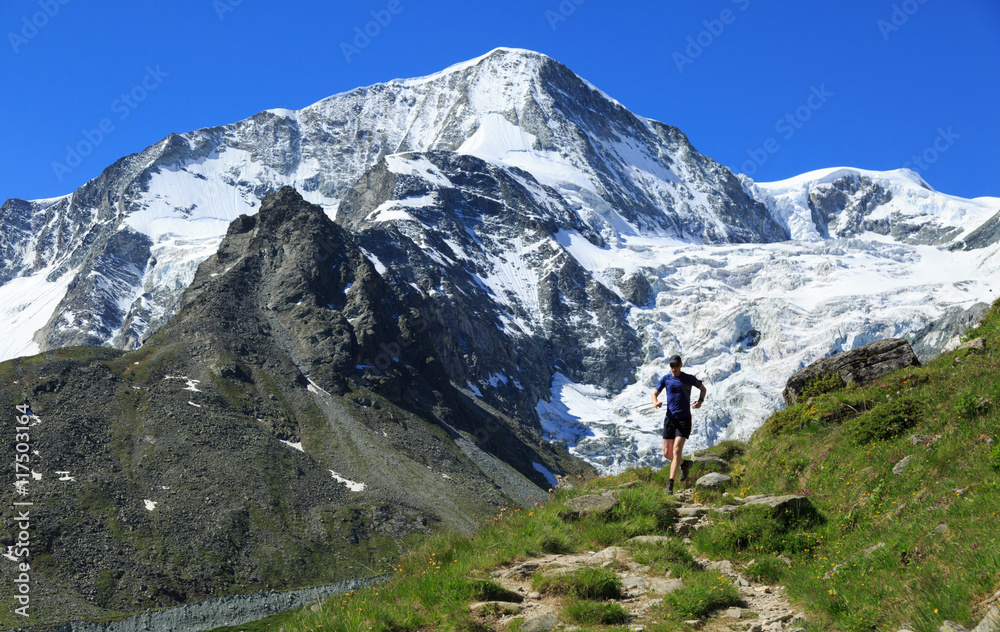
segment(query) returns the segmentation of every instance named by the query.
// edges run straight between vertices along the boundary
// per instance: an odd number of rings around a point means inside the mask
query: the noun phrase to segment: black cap
[[[674,355],[669,359],[668,364],[672,365],[677,364],[683,364],[680,356],[678,355]]]

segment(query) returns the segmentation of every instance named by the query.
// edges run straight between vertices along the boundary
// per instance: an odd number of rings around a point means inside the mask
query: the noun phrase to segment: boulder
[[[908,455],[894,465],[891,472],[895,475],[901,475],[905,470],[908,466],[912,459],[912,455]]]
[[[679,578],[649,578],[647,586],[647,592],[656,595],[664,595],[679,589],[683,588],[683,581]]]
[[[631,558],[629,552],[621,547],[612,546],[604,549],[594,554],[591,559],[592,562],[618,560],[623,562]]]
[[[712,489],[720,487],[732,481],[731,477],[723,474],[715,473],[711,473],[701,477],[697,480],[695,485],[698,487],[703,487]]]
[[[796,372],[788,379],[783,394],[784,400],[788,406],[796,404],[804,388],[814,379],[836,372],[846,384],[866,384],[882,377],[895,370],[909,366],[920,366],[919,361],[908,342],[902,339],[883,339],[837,355],[819,360]]]
[[[564,504],[565,510],[560,513],[560,517],[565,520],[578,519],[590,515],[605,515],[619,504],[619,500],[611,496],[599,495],[584,495],[569,500]]]
[[[726,574],[732,574],[734,570],[732,563],[728,560],[713,561],[705,565],[705,570],[710,571],[714,571]]]
[[[974,632],[1000,632],[1000,607],[996,606],[993,606],[973,631]]]
[[[726,460],[715,454],[710,452],[705,452],[701,454],[696,453],[690,457],[691,462],[709,464],[716,466],[724,471],[728,470],[729,464]]]
[[[807,497],[794,495],[787,495],[779,496],[768,495],[755,498],[744,503],[744,506],[757,505],[766,505],[777,511],[783,511],[787,510],[795,512],[799,512],[806,511],[812,508],[811,503]]]
[[[538,562],[530,562],[525,562],[506,571],[499,571],[496,575],[503,578],[518,580],[524,580],[528,579],[539,569],[540,565]]]
[[[969,341],[959,346],[957,350],[960,351],[965,350],[971,352],[985,351],[985,338],[980,337]]]
[[[647,578],[643,576],[630,576],[621,577],[622,591],[629,597],[636,597],[642,594],[647,589],[648,582]]]
[[[554,614],[550,613],[546,613],[529,618],[523,622],[521,628],[522,632],[550,632],[558,626],[559,622],[558,617]]]
[[[699,517],[708,513],[709,509],[706,507],[682,507],[677,510],[678,515],[683,518],[684,517]]]
[[[524,609],[520,604],[500,601],[487,601],[483,602],[475,602],[469,605],[470,612],[487,616],[491,615],[498,616],[509,616],[518,614]]]

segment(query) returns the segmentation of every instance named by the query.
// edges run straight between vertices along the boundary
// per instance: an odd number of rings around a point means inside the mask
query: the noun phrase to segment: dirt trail
[[[659,615],[651,607],[666,594],[681,587],[684,580],[654,573],[650,567],[637,563],[625,548],[610,547],[601,551],[562,555],[553,554],[535,558],[493,572],[493,578],[506,588],[523,596],[523,602],[483,602],[472,604],[471,609],[485,618],[493,619],[501,630],[513,618],[523,618],[522,631],[545,632],[557,628],[573,631],[575,627],[562,619],[563,597],[535,593],[531,586],[532,577],[538,573],[565,574],[585,566],[596,566],[614,569],[621,579],[624,594],[619,603],[633,616],[629,627],[636,631],[656,622]],[[743,576],[736,565],[726,560],[716,561],[695,557],[703,568],[727,576],[737,588],[745,605],[716,612],[713,616],[697,625],[698,629],[710,632],[744,631],[749,632],[804,632],[804,617],[787,600],[784,587],[754,583]],[[708,524],[705,517],[710,507],[691,502],[692,490],[682,490],[676,495],[679,518],[673,528],[675,532],[685,535]],[[652,542],[679,537],[675,536],[641,536],[637,539]],[[690,546],[690,540],[685,538],[684,542]]]

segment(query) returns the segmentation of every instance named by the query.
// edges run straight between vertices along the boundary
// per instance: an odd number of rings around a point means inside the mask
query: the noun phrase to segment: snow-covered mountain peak
[[[474,68],[487,69],[493,73],[502,74],[511,79],[527,79],[537,75],[542,64],[553,61],[550,57],[541,53],[525,49],[506,47],[498,47],[485,54],[472,59],[454,64],[442,70],[423,77],[395,79],[389,82],[402,85],[413,86],[435,81],[450,75],[463,74]]]
[[[783,378],[812,359],[887,335],[910,336],[926,356],[945,344],[988,295],[988,281],[1000,267],[1000,199],[964,200],[936,192],[911,170],[877,172],[842,167],[820,170],[779,182],[755,183],[699,153],[680,130],[629,111],[562,64],[532,51],[502,48],[423,78],[390,81],[338,94],[300,110],[272,109],[233,124],[176,134],[121,160],[71,195],[43,201],[10,200],[0,208],[0,314],[12,328],[0,347],[0,359],[78,343],[133,347],[171,318],[199,263],[214,253],[234,218],[255,214],[264,195],[291,185],[359,239],[379,273],[392,276],[450,330],[437,350],[452,379],[505,412],[539,421],[551,438],[563,437],[579,454],[608,467],[656,461],[656,417],[640,406],[665,357],[679,352],[712,386],[713,402],[692,445],[751,431],[779,401]]]
[[[800,188],[806,185],[813,185],[830,184],[844,178],[863,177],[876,181],[891,183],[906,186],[914,185],[931,191],[935,191],[919,174],[907,168],[885,171],[868,170],[850,167],[836,167],[814,170],[783,180],[758,184],[772,190]]]
[[[943,245],[965,237],[1000,210],[992,199],[969,200],[937,192],[917,173],[908,169],[877,171],[841,167],[813,171],[777,182],[756,183],[741,175],[744,186],[757,198],[763,200],[787,229],[793,239],[815,240],[836,237],[855,237],[867,234],[871,238],[890,236],[895,240],[907,243]]]

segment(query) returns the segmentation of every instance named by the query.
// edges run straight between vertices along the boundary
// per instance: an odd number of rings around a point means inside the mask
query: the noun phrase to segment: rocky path
[[[510,601],[477,602],[469,608],[481,617],[492,619],[501,630],[514,618],[523,619],[522,632],[546,632],[557,629],[571,631],[578,628],[562,619],[563,597],[540,594],[532,589],[532,578],[537,574],[558,575],[567,574],[583,567],[594,566],[613,569],[620,577],[624,594],[619,603],[631,614],[630,629],[638,631],[656,622],[657,613],[651,607],[668,593],[683,586],[683,579],[655,574],[650,567],[637,563],[626,549],[613,546],[600,551],[561,555],[553,554],[531,559],[493,572],[493,578],[505,588],[521,598],[519,604],[513,594]],[[695,558],[703,569],[717,572],[728,577],[738,589],[744,605],[716,612],[710,619],[690,623],[691,627],[711,632],[804,632],[804,617],[786,598],[784,587],[754,583],[743,576],[739,567],[728,560],[714,561],[705,558]],[[679,517],[673,529],[682,537],[708,524],[706,517],[710,507],[691,501],[692,490],[681,490],[676,497]],[[679,537],[675,536],[640,536],[632,539],[639,542],[654,542]],[[685,537],[685,543],[690,545],[691,541]]]

